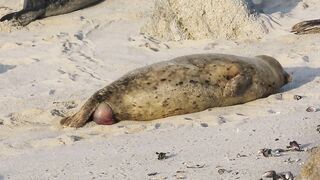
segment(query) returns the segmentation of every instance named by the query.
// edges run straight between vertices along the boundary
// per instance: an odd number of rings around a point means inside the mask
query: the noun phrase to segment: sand
[[[316,0],[293,1],[283,0],[275,6],[267,3],[260,7],[264,11],[259,16],[263,19],[269,32],[257,39],[237,38],[232,40],[216,39],[165,41],[141,34],[139,29],[148,22],[152,15],[154,2],[146,0],[107,0],[98,5],[68,14],[48,18],[36,21],[24,28],[12,29],[6,24],[0,24],[11,31],[0,31],[0,179],[176,179],[180,178],[195,179],[259,179],[265,171],[272,170],[279,172],[291,171],[296,177],[308,156],[307,152],[287,152],[278,157],[264,157],[258,154],[260,148],[286,148],[290,141],[296,140],[305,150],[320,145],[319,134],[316,128],[320,123],[319,112],[305,112],[309,105],[319,109],[320,73],[320,34],[298,36],[290,33],[291,26],[299,21],[318,18],[320,3]],[[66,128],[62,129],[58,124],[61,117],[76,111],[91,94],[133,69],[179,56],[196,53],[222,53],[249,56],[264,54],[275,57],[293,77],[293,82],[284,87],[277,94],[241,105],[212,109],[197,113],[172,117],[148,122],[138,122],[126,121],[110,126],[98,126],[93,123],[79,129]],[[11,9],[0,9],[0,15],[22,7],[19,0],[0,0],[0,5]],[[156,152],[165,152],[170,157],[158,161]],[[293,95],[300,95],[303,99],[295,100]]]
[[[151,17],[146,24],[142,27],[141,31],[146,34],[166,41],[171,40],[175,41],[184,40],[218,39],[236,39],[240,38],[253,39],[258,39],[269,31],[264,24],[263,20],[259,18],[257,13],[254,13],[255,9],[254,6],[248,7],[249,4],[244,0],[210,0],[206,1],[200,0],[159,0],[161,1],[156,1],[154,9]]]

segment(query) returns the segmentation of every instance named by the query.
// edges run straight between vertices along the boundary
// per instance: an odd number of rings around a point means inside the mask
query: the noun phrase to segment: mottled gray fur
[[[0,23],[1,22],[6,20],[14,22],[16,24],[24,26],[28,25],[29,23],[37,19],[44,18],[50,16],[58,15],[68,13],[99,3],[100,2],[104,0],[26,0],[24,4],[24,8],[20,11],[8,14],[4,16],[0,19]]]

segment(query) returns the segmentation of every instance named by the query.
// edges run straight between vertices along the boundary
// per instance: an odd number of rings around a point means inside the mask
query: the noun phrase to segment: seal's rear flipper
[[[40,18],[45,14],[45,10],[42,9],[42,10],[35,11],[23,10],[16,12],[8,14],[4,16],[0,19],[0,22],[5,21],[10,21],[19,25],[24,26],[28,25],[28,24],[38,18]]]
[[[17,12],[13,12],[15,13],[11,13],[4,16],[0,19],[0,22],[7,21],[5,20],[9,21],[13,19],[15,16],[16,18]]]
[[[83,126],[87,123],[94,112],[100,103],[97,100],[96,96],[94,94],[90,99],[86,101],[86,103],[82,106],[78,112],[71,116],[63,118],[60,122],[61,125],[64,126],[73,127],[78,128]]]

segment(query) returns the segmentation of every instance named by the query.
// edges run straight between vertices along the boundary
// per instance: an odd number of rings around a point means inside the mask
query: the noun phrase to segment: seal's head
[[[93,121],[100,125],[110,125],[115,123],[113,116],[113,114],[112,110],[109,105],[105,103],[100,103],[94,112],[93,115]]]
[[[261,59],[265,62],[272,68],[273,72],[276,76],[280,78],[280,82],[279,82],[281,86],[282,86],[292,81],[292,77],[285,71],[281,65],[275,58],[265,55],[258,55],[260,56],[255,56]]]

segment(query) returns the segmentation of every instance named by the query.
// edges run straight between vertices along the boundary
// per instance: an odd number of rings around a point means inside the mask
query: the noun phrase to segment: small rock
[[[160,123],[156,123],[154,127],[156,128],[154,129],[156,129],[160,128],[161,124]]]
[[[54,94],[56,90],[50,90],[49,93],[49,95],[53,95]]]
[[[218,169],[218,173],[221,175],[227,173],[231,173],[232,171],[233,170],[220,169]]]
[[[301,100],[303,97],[299,95],[294,95],[294,99],[297,100]]]
[[[206,123],[201,123],[200,125],[203,127],[208,127],[208,124]]]
[[[293,180],[294,178],[291,172],[280,173],[278,174],[273,170],[269,171],[268,171],[264,173],[262,177],[267,178],[271,178],[275,180]]]
[[[302,57],[303,61],[308,62],[309,62],[309,57],[308,56],[304,56]],[[304,2],[304,4],[305,4],[305,3]]]
[[[308,112],[317,112],[318,110],[318,109],[312,106],[309,107],[305,110]]]
[[[289,146],[287,146],[288,149],[292,151],[302,151],[299,144],[295,141],[291,141],[289,144]]]
[[[276,176],[276,172],[273,170],[272,170],[265,172],[262,176],[262,177],[267,178],[272,178]]]
[[[239,152],[236,157],[238,158],[243,157],[249,157],[246,155],[241,155]]]
[[[205,166],[205,164],[193,164],[195,165],[191,164],[185,162],[182,164],[186,165],[187,168],[204,168]]]
[[[167,154],[166,156],[167,153],[161,152],[156,152],[156,153],[158,156],[157,160],[158,159],[159,160],[163,160],[168,158]]]
[[[265,148],[260,150],[259,151],[258,153],[263,155],[265,157],[277,157],[281,156],[281,153],[285,151],[282,149],[269,149]]]
[[[283,100],[283,95],[281,94],[276,94],[275,97],[276,100]]]
[[[158,174],[158,172],[155,172],[147,174],[149,176],[154,176]]]

